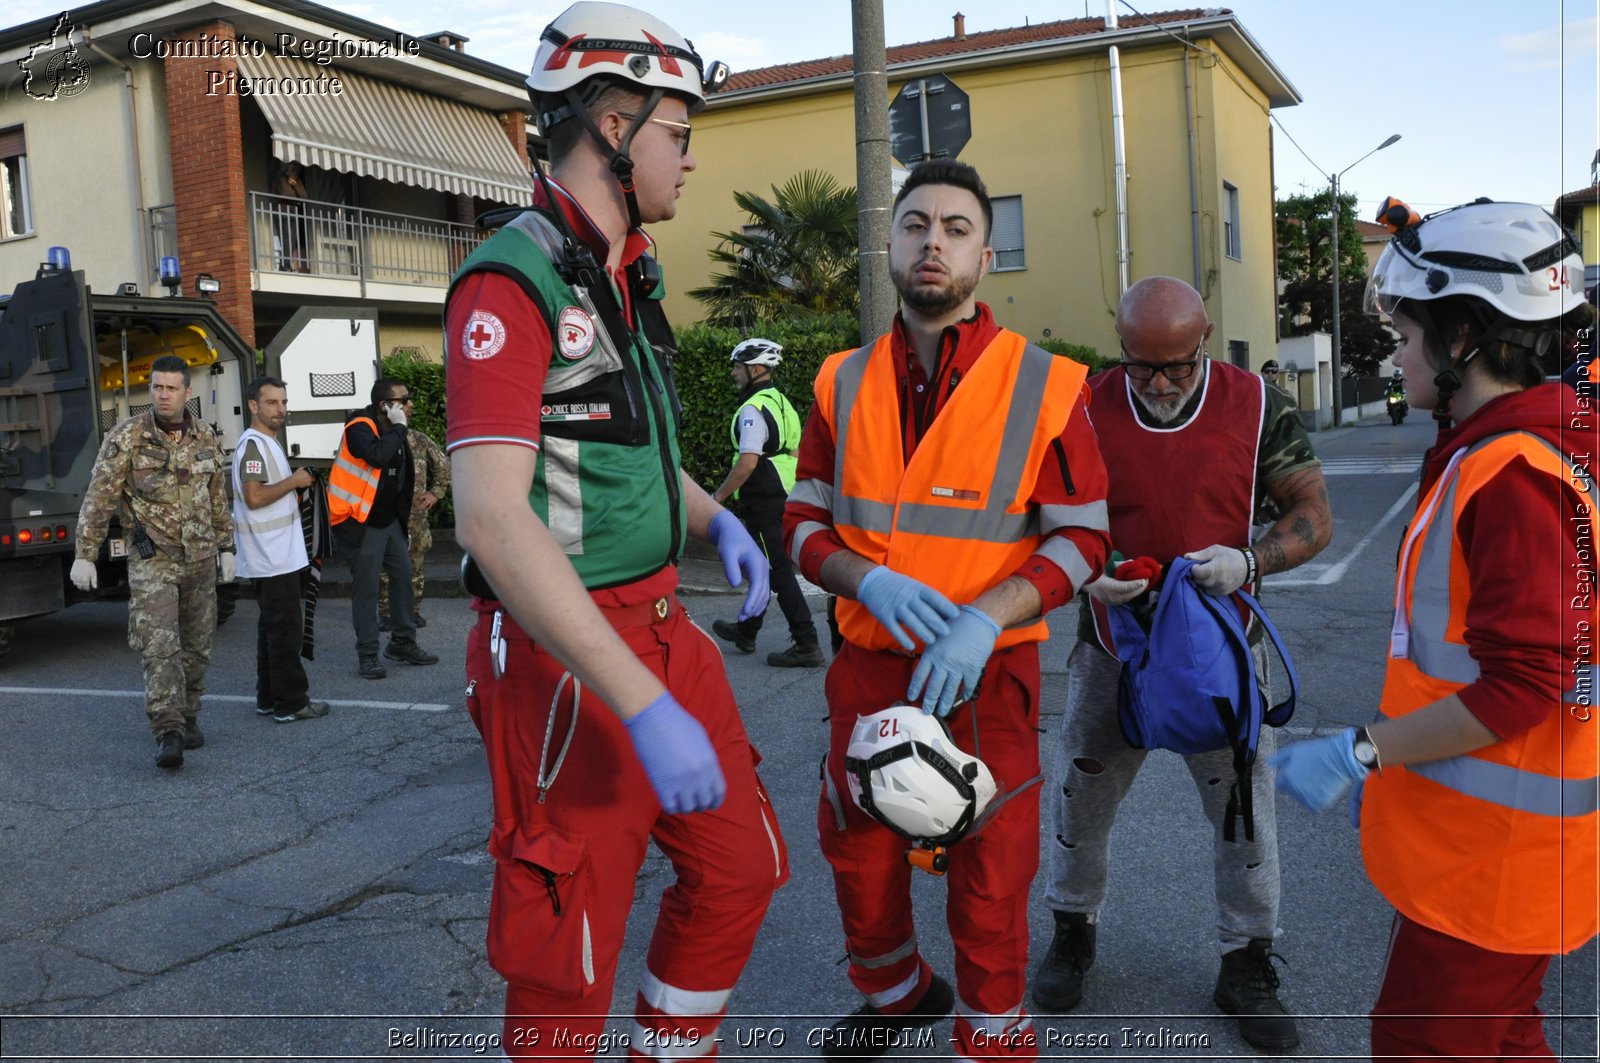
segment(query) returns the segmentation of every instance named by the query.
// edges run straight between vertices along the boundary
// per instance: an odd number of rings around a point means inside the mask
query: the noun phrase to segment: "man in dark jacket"
[[[370,406],[359,411],[346,424],[340,452],[329,478],[330,517],[336,542],[350,565],[352,576],[351,606],[361,676],[370,679],[382,679],[388,672],[377,656],[379,632],[377,610],[380,573],[386,570],[394,587],[394,624],[384,656],[416,665],[432,665],[439,659],[416,644],[406,526],[414,489],[412,463],[407,437],[409,387],[402,381],[382,377],[373,384]]]

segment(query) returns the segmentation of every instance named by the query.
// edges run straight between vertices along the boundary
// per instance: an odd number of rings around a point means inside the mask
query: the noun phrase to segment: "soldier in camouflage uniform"
[[[450,480],[449,462],[442,450],[427,434],[413,427],[408,427],[408,443],[412,455],[415,492],[408,522],[408,543],[412,574],[415,627],[420,628],[427,626],[420,610],[426,581],[424,562],[426,552],[432,545],[429,512],[449,490]],[[382,571],[380,579],[379,604],[380,630],[390,631],[388,584],[389,578],[387,571]],[[406,401],[409,414],[412,401],[409,397]]]
[[[228,467],[211,426],[190,416],[185,406],[191,395],[189,366],[181,359],[167,356],[153,363],[151,381],[152,410],[120,422],[104,439],[79,516],[71,580],[83,591],[97,586],[96,560],[113,514],[119,514],[128,546],[129,644],[142,655],[148,719],[157,740],[157,766],[174,769],[182,764],[183,750],[199,748],[205,740],[197,721],[216,620],[216,585],[234,580],[234,528],[227,492]],[[142,557],[140,534],[149,540]]]

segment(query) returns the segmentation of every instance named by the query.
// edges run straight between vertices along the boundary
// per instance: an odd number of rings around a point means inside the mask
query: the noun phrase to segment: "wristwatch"
[[[1365,726],[1356,728],[1352,749],[1352,753],[1357,762],[1369,771],[1378,770],[1380,766],[1377,748],[1371,739]]]

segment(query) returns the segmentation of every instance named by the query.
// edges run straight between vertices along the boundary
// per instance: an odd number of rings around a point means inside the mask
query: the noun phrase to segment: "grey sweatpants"
[[[1085,913],[1095,922],[1106,897],[1110,833],[1117,812],[1148,752],[1130,747],[1120,730],[1117,709],[1120,662],[1090,641],[1080,641],[1069,654],[1067,700],[1058,751],[1059,785],[1053,797],[1055,837],[1049,844],[1049,878],[1044,899],[1054,911]],[[1236,825],[1236,842],[1223,840],[1223,815],[1234,775],[1231,751],[1223,750],[1184,757],[1213,830],[1213,869],[1221,952],[1242,948],[1252,939],[1275,937],[1280,893],[1273,782],[1275,773],[1264,761],[1275,750],[1275,729],[1263,726],[1253,773],[1254,841],[1245,841],[1242,821]],[[1266,659],[1262,646],[1254,648],[1257,676],[1264,676]]]

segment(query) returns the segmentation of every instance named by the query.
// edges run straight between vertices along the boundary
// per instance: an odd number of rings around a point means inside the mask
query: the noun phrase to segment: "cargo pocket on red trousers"
[[[584,839],[550,826],[537,826],[514,833],[506,846],[508,859],[498,860],[492,893],[487,948],[490,963],[509,983],[563,995],[583,996],[596,984],[589,911],[592,870]]]

